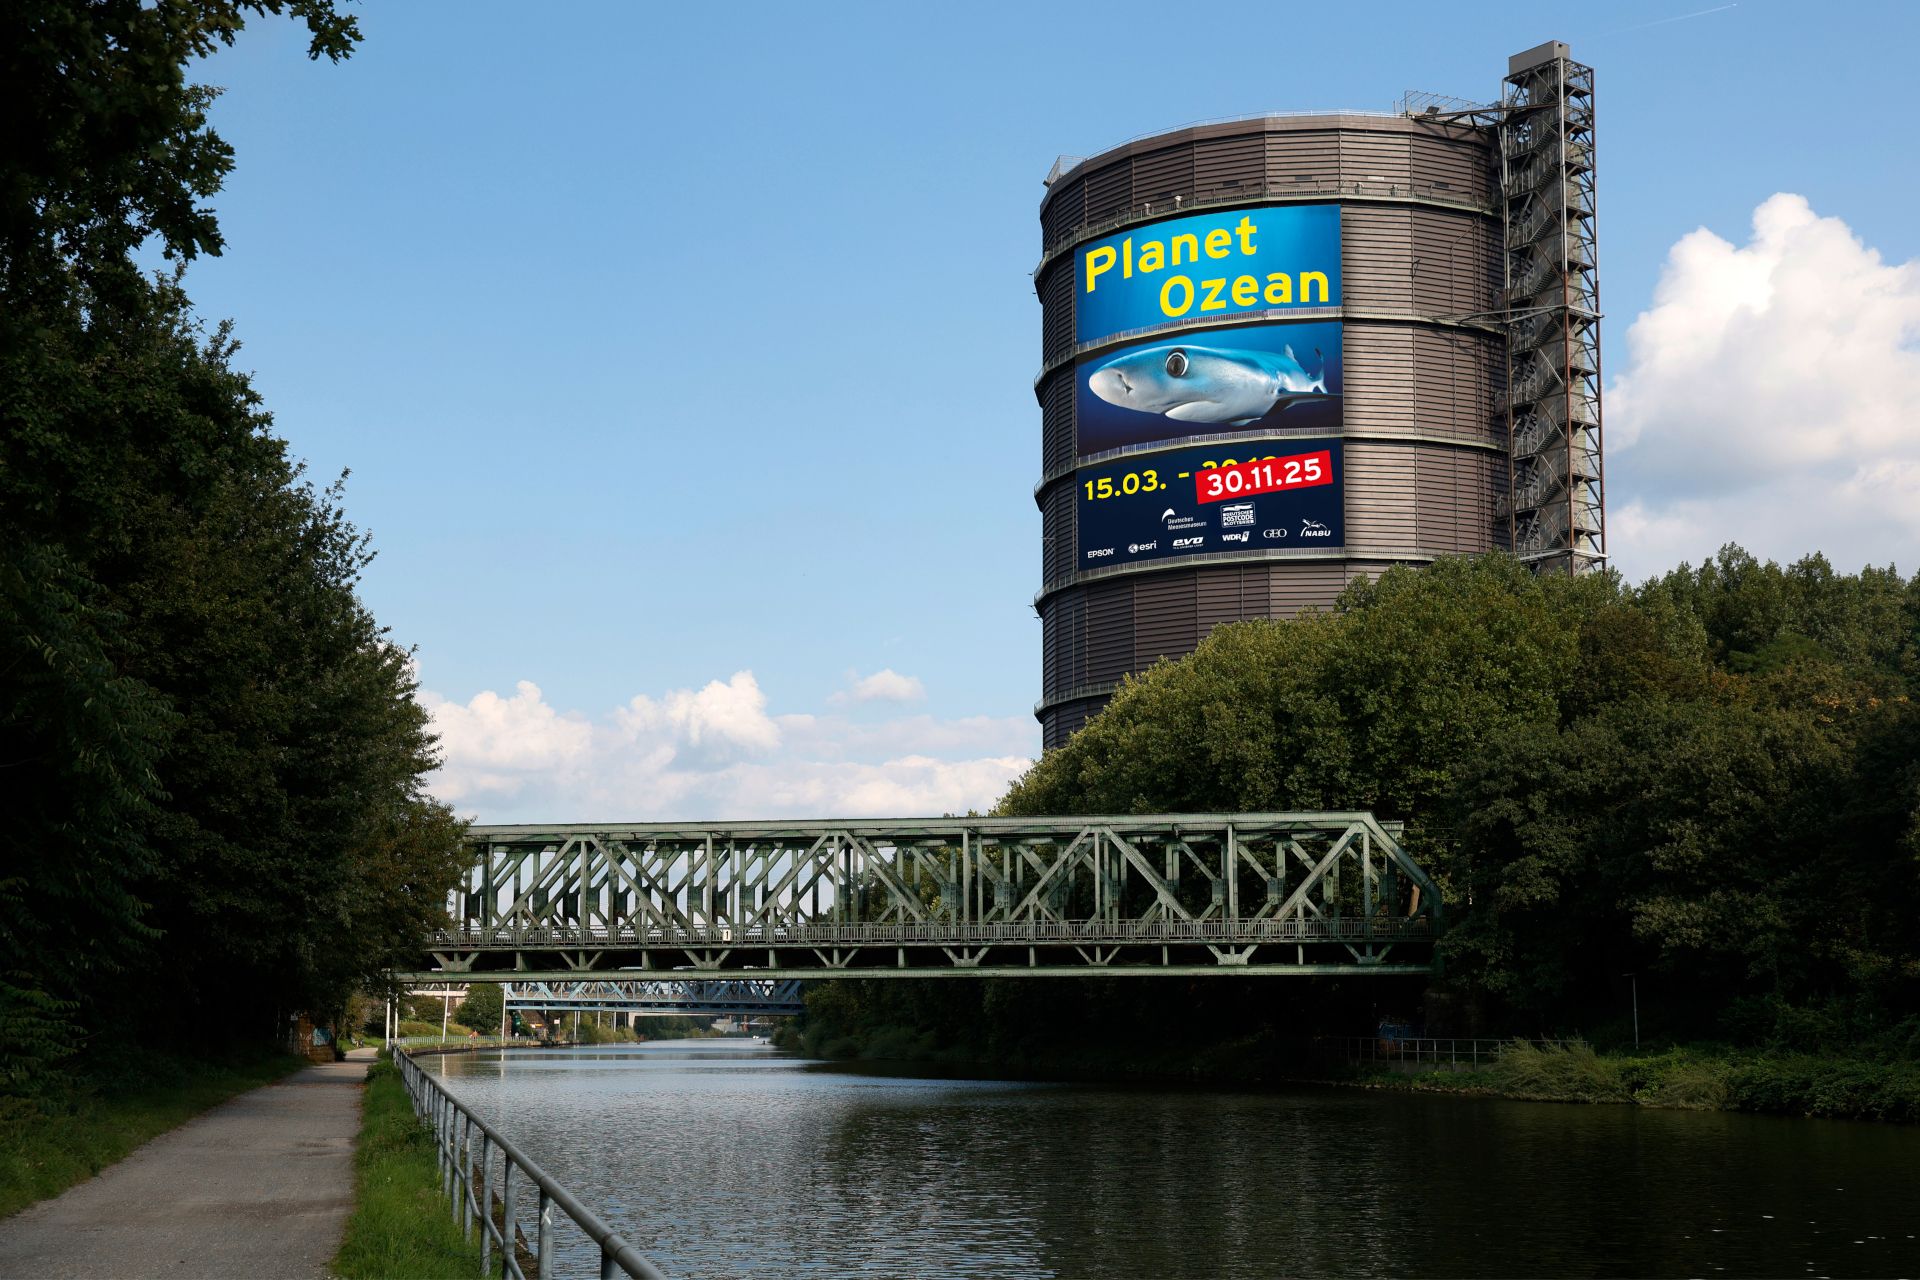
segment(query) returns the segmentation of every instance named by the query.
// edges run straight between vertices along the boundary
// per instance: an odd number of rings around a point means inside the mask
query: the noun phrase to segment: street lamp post
[[[1634,1045],[1637,1052],[1640,1047],[1640,1032],[1637,1001],[1637,971],[1621,975],[1629,977],[1631,985],[1632,1017],[1633,1023]]]

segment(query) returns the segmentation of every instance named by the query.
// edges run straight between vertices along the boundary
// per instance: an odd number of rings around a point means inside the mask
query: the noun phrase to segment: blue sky
[[[366,42],[345,65],[309,64],[293,23],[260,21],[201,75],[228,90],[214,114],[239,163],[218,204],[229,247],[188,277],[203,314],[237,319],[243,354],[283,432],[321,477],[350,467],[349,510],[380,548],[364,594],[398,639],[418,646],[421,681],[448,737],[447,796],[480,817],[648,816],[985,805],[1038,742],[1037,512],[1038,305],[1031,291],[1041,179],[1054,159],[1193,120],[1269,110],[1387,109],[1405,88],[1490,99],[1511,52],[1557,37],[1597,68],[1605,352],[1629,409],[1610,471],[1616,558],[1636,578],[1738,536],[1779,557],[1835,542],[1841,558],[1920,561],[1920,526],[1820,524],[1822,502],[1858,513],[1860,484],[1920,495],[1920,459],[1900,436],[1920,286],[1908,86],[1867,51],[1910,47],[1920,30],[1913,6],[1676,3],[1173,7],[1130,4],[835,7],[439,4],[359,5]],[[1796,362],[1849,369],[1844,393],[1814,386],[1796,412],[1852,397],[1818,460],[1794,454],[1804,422],[1750,423],[1807,390]],[[1786,493],[1764,477],[1705,477],[1697,459],[1750,430],[1786,443],[1750,456],[1825,473]],[[1672,420],[1679,391],[1739,376],[1758,389],[1738,421]],[[1891,298],[1867,335],[1819,301],[1851,290]],[[1804,306],[1739,306],[1753,289],[1798,272]],[[1690,363],[1660,338],[1705,326],[1733,335]],[[1885,444],[1872,474],[1832,470],[1864,442]],[[1755,505],[1792,503],[1803,521],[1741,523]]]

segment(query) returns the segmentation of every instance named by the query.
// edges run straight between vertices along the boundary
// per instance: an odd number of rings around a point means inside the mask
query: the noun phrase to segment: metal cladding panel
[[[1044,241],[1049,244],[1056,243],[1087,221],[1086,182],[1083,178],[1075,178],[1058,183],[1050,192],[1042,210],[1042,225]]]
[[[1414,307],[1424,315],[1487,317],[1495,307],[1503,281],[1500,264],[1503,250],[1498,226],[1490,221],[1447,210],[1417,207],[1410,210],[1410,242],[1407,249],[1411,262]]]
[[[1181,145],[1134,157],[1132,169],[1135,204],[1168,202],[1171,212],[1171,202],[1177,197],[1190,198],[1194,193],[1194,151],[1192,145]]]
[[[1135,602],[1135,583],[1126,579],[1093,585],[1088,591],[1086,609],[1089,631],[1085,667],[1077,686],[1116,682],[1123,675],[1136,669]]]
[[[1045,581],[1058,581],[1074,571],[1077,539],[1074,490],[1071,485],[1059,485],[1048,491],[1044,500],[1042,512],[1043,536],[1043,572]]]
[[[1082,727],[1088,719],[1105,705],[1105,696],[1098,698],[1081,700],[1050,708],[1043,718],[1043,749],[1050,750],[1065,744],[1068,738]]]
[[[1042,356],[1043,364],[1064,358],[1072,350],[1075,328],[1075,281],[1073,271],[1053,271],[1039,287],[1043,310],[1042,336],[1043,340]]]
[[[1249,614],[1246,608],[1244,582],[1246,575],[1242,566],[1221,566],[1201,569],[1195,576],[1196,630],[1198,637],[1203,638],[1217,625],[1259,615]]]
[[[1342,212],[1342,263],[1345,305],[1350,309],[1408,314],[1412,309],[1413,210],[1405,206],[1371,205],[1345,205]]]
[[[1423,138],[1410,149],[1411,178],[1415,184],[1455,191],[1471,199],[1491,201],[1496,197],[1497,175],[1491,148],[1474,142],[1437,134]]]
[[[1134,618],[1136,659],[1142,669],[1163,657],[1176,658],[1192,652],[1199,640],[1196,572],[1187,571],[1143,576],[1134,588]]]
[[[1238,192],[1257,193],[1264,187],[1267,175],[1263,142],[1258,133],[1203,141],[1196,145],[1194,156],[1194,183],[1196,196],[1205,199],[1230,198]]]
[[[1042,474],[1049,475],[1060,473],[1074,465],[1076,429],[1074,413],[1075,387],[1072,367],[1063,367],[1052,374],[1043,382],[1040,391],[1043,425],[1042,450]]]
[[[1086,184],[1086,217],[1089,222],[1098,222],[1122,213],[1133,204],[1131,159],[1127,159],[1090,174]]]
[[[1366,131],[1344,131],[1340,134],[1341,156],[1341,176],[1343,181],[1408,186],[1412,183],[1411,139],[1407,134]]]
[[[1280,132],[1266,134],[1263,147],[1268,181],[1279,185],[1283,191],[1287,183],[1308,188],[1324,181],[1337,181],[1340,170],[1340,139],[1336,132],[1309,133]]]
[[[1055,597],[1044,609],[1043,674],[1044,688],[1067,689],[1085,684],[1085,598],[1083,593],[1071,592]]]
[[[1349,432],[1406,430],[1416,422],[1414,331],[1410,326],[1348,324],[1344,330],[1343,357],[1345,364],[1345,428]]]
[[[1405,445],[1365,441],[1349,441],[1346,452],[1347,544],[1350,549],[1374,549],[1390,552],[1412,552],[1419,546],[1416,525],[1416,473],[1424,455],[1446,451]]]
[[[1507,549],[1509,538],[1507,522],[1498,515],[1497,498],[1505,492],[1508,463],[1504,455],[1480,451],[1454,450],[1449,467],[1423,465],[1420,493],[1416,496],[1421,510],[1423,551],[1429,546],[1455,554],[1478,554],[1491,548]],[[1426,521],[1431,519],[1435,537],[1428,541]]]
[[[1504,382],[1504,344],[1497,336],[1470,331],[1418,328],[1410,330],[1414,397],[1412,407],[1413,421],[1421,434],[1504,447],[1504,437],[1489,410],[1497,387]]]
[[[1267,616],[1279,619],[1292,618],[1309,609],[1328,611],[1352,577],[1345,562],[1333,561],[1272,565],[1268,571],[1270,600]]]

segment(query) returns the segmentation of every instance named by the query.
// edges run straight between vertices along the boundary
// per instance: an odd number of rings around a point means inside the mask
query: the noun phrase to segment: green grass
[[[307,1064],[302,1059],[281,1053],[259,1053],[203,1060],[156,1054],[127,1053],[110,1061],[93,1063],[93,1078],[73,1083],[66,1090],[40,1099],[0,1098],[0,1218],[88,1179],[148,1141],[237,1094],[274,1081]]]
[[[371,1068],[363,1100],[363,1116],[356,1154],[355,1204],[340,1252],[333,1261],[335,1274],[355,1280],[473,1278],[482,1276],[477,1230],[472,1241],[466,1240],[440,1190],[440,1177],[433,1140],[427,1127],[416,1117],[397,1069],[386,1059]]]

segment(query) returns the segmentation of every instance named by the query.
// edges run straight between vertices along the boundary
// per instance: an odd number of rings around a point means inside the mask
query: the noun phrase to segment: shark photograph
[[[1340,324],[1336,322],[1239,326],[1179,335],[1186,340],[1150,340],[1091,355],[1080,364],[1077,393],[1078,452],[1082,455],[1129,445],[1256,428],[1338,429],[1341,415]]]

